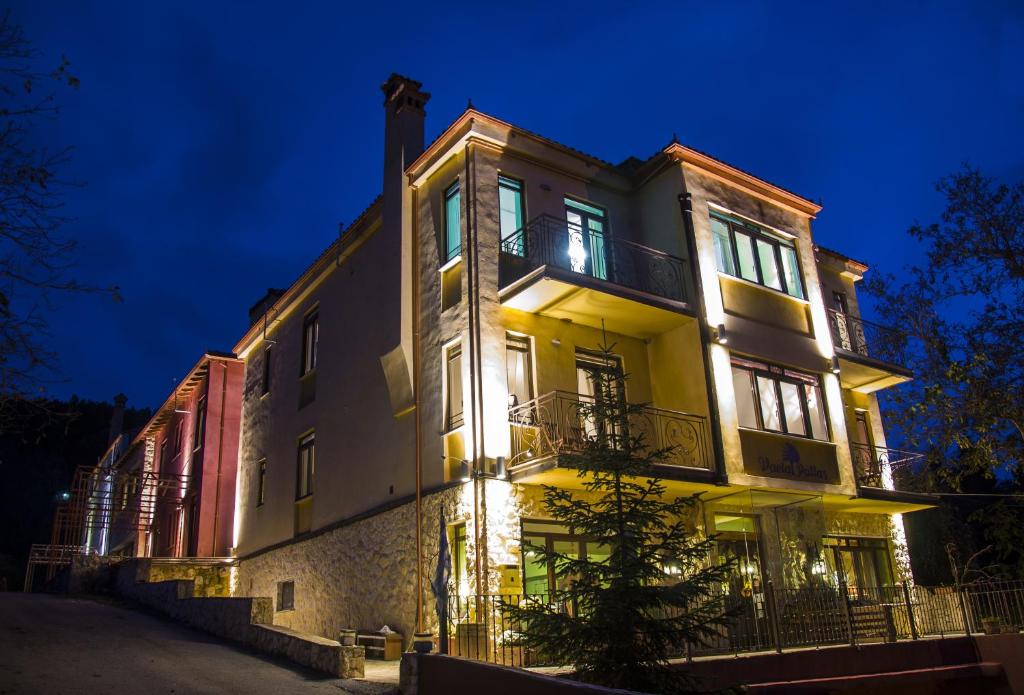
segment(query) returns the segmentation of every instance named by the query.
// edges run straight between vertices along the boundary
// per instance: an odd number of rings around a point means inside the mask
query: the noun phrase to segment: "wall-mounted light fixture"
[[[728,338],[724,324],[719,324],[712,328],[712,337],[715,342],[724,345],[728,343]]]
[[[460,482],[469,482],[472,478],[470,462],[464,459],[460,461]]]
[[[838,357],[836,355],[832,355],[830,362],[830,369],[832,373],[838,375],[840,372],[840,366]]]
[[[495,476],[499,479],[505,479],[507,476],[506,457],[502,456],[497,456],[495,460]]]
[[[509,408],[513,408],[519,405],[518,401],[518,397],[515,393],[510,393],[507,400],[507,404]]]

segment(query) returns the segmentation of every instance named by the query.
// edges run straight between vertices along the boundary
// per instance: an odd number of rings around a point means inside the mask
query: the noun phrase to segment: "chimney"
[[[123,393],[119,393],[113,398],[114,406],[112,410],[109,430],[108,445],[112,444],[117,437],[122,434],[124,418],[125,406],[127,398]]]
[[[384,230],[395,238],[401,235],[402,196],[404,189],[404,171],[424,150],[425,106],[431,95],[422,91],[422,83],[394,73],[380,86],[384,96],[385,116],[383,178],[383,220]]]

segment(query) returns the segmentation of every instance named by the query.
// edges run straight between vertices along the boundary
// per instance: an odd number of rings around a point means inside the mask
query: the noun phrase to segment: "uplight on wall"
[[[719,324],[711,329],[713,340],[719,344],[724,345],[728,343],[728,338],[724,324]]]
[[[467,459],[460,460],[460,482],[469,482],[472,478],[470,467],[470,463]]]
[[[838,357],[836,355],[832,355],[830,362],[830,369],[832,373],[838,375],[840,372],[840,366]]]
[[[502,456],[498,456],[495,460],[495,474],[496,478],[501,479],[505,479],[507,475],[506,457]]]

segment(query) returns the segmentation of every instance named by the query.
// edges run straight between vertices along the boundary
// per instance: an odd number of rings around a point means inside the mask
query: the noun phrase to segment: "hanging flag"
[[[443,510],[439,514],[439,540],[437,564],[431,584],[435,598],[435,604],[439,620],[442,627],[442,634],[445,634],[444,623],[447,605],[448,584],[451,574],[451,559]]]

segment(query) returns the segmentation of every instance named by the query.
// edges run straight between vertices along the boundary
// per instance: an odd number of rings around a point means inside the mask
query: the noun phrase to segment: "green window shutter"
[[[461,253],[461,196],[459,183],[455,181],[445,192],[445,260],[450,260]]]

